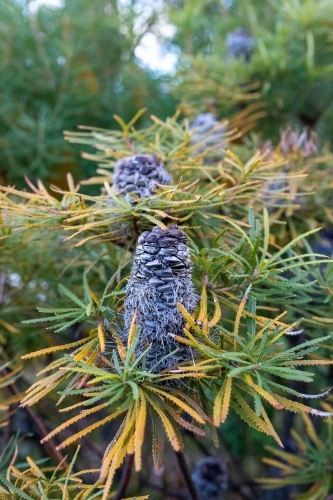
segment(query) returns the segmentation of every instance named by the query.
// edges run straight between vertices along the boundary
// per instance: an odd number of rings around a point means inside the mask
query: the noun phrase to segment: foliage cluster
[[[2,337],[4,365],[3,392],[13,391],[3,401],[4,429],[12,424],[13,409],[18,401],[39,420],[42,414],[30,408],[46,400],[59,407],[43,425],[42,444],[51,448],[50,456],[61,464],[53,476],[30,459],[23,477],[12,458],[1,488],[13,495],[21,488],[29,498],[36,498],[36,487],[49,499],[53,488],[62,488],[68,498],[111,498],[117,469],[133,459],[137,472],[142,468],[142,454],[149,455],[147,444],[151,442],[153,463],[158,470],[162,465],[166,439],[175,451],[177,460],[183,461],[182,450],[195,435],[218,446],[224,422],[240,419],[248,426],[274,439],[280,447],[295,439],[303,450],[306,444],[278,418],[282,410],[304,415],[308,431],[312,429],[311,415],[330,420],[332,411],[329,401],[321,403],[323,408],[302,400],[327,398],[332,351],[331,342],[332,265],[325,254],[311,250],[321,223],[328,224],[331,187],[324,174],[332,156],[319,153],[308,144],[314,138],[288,133],[276,148],[257,149],[254,135],[242,145],[232,143],[243,135],[241,117],[224,122],[223,150],[220,143],[195,142],[187,120],[181,121],[177,115],[164,121],[154,117],[148,129],[135,128],[140,112],[127,124],[117,116],[121,132],[86,127],[83,131],[65,134],[70,141],[95,147],[95,152],[84,155],[98,164],[95,177],[75,183],[72,175],[67,175],[68,187],[65,191],[53,185],[48,191],[40,181],[23,191],[1,186],[2,236],[2,261],[8,268],[4,271]],[[126,340],[123,336],[125,287],[138,238],[144,232],[158,225],[162,231],[175,222],[186,233],[193,263],[193,284],[200,298],[197,310],[190,314],[179,302],[178,308],[185,321],[184,333],[171,339],[189,348],[190,357],[165,370],[145,364],[150,347],[138,350],[141,329],[134,314]],[[159,185],[150,198],[118,193],[112,185],[112,170],[118,159],[145,153],[156,153],[173,179],[169,186]],[[78,482],[60,451],[80,440],[87,447],[93,431],[103,456],[98,481]],[[308,483],[320,500],[330,491],[331,471],[321,466],[309,477],[281,464],[286,479],[265,481],[273,486]],[[101,185],[99,196],[85,195],[80,189],[87,184]],[[324,474],[326,488],[315,486],[318,474]],[[310,454],[296,460],[307,460],[310,468],[315,467]],[[38,302],[40,315],[36,317],[31,308]],[[23,372],[17,353],[28,363]],[[317,203],[318,197],[326,197],[326,206]],[[61,434],[61,444],[55,446],[56,435]],[[16,387],[26,387],[25,397]],[[62,463],[67,472],[59,476]],[[13,257],[13,247],[22,258]],[[102,436],[111,434],[106,445]],[[81,468],[92,468],[89,460]],[[251,124],[251,107],[246,113]],[[39,483],[30,477],[42,477]]]
[[[332,153],[322,139],[331,139],[331,2],[322,1],[165,1],[166,15],[150,9],[140,14],[140,2],[67,2],[57,11],[44,6],[28,16],[21,4],[8,0],[1,4],[1,91],[5,97],[0,127],[2,185],[0,189],[0,497],[5,499],[46,500],[123,500],[127,493],[137,499],[209,499],[195,471],[203,455],[216,462],[225,500],[273,498],[264,492],[276,487],[284,499],[329,500],[333,493],[332,452],[332,366],[333,240]],[[152,319],[145,299],[129,320],[128,298],[139,272],[132,259],[145,252],[142,267],[161,267],[161,261],[154,262],[156,250],[142,235],[162,234],[176,225],[186,236],[174,251],[167,242],[160,249],[183,268],[197,309],[185,308],[184,293],[173,294],[172,314],[182,328],[158,330],[160,358],[152,364],[150,354],[155,347],[143,330]],[[144,33],[157,30],[163,15],[177,27],[172,43],[182,50],[177,74],[168,87],[183,103],[174,115],[162,79],[137,66],[134,51]],[[141,198],[139,186],[119,188],[119,164],[128,187],[142,180],[121,161],[128,157],[155,161],[164,181]],[[227,33],[239,27],[240,18],[255,41],[245,58],[231,58],[226,46]],[[191,118],[204,110],[211,113],[209,127],[196,129]],[[78,169],[72,147],[81,147],[85,169]],[[168,270],[169,290],[181,286]],[[27,52],[17,58],[23,43]],[[110,131],[111,109],[115,120]],[[13,25],[18,31],[13,44]],[[21,175],[27,172],[25,188]],[[303,125],[315,126],[317,133]],[[182,264],[176,258],[186,255]]]

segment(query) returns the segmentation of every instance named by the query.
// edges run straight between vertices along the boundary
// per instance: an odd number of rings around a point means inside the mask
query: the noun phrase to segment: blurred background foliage
[[[183,49],[180,61],[180,78],[174,86],[174,94],[182,98],[185,112],[196,113],[199,105],[216,108],[221,116],[229,112],[233,104],[259,98],[265,101],[266,118],[260,124],[263,137],[277,140],[279,129],[287,125],[306,125],[316,129],[323,141],[332,141],[332,115],[333,111],[332,72],[333,41],[332,37],[333,5],[329,0],[279,0],[263,2],[259,0],[245,1],[229,1],[168,1],[170,19],[178,28],[174,41]],[[244,61],[244,57],[230,58],[230,47],[227,43],[227,34],[239,28],[245,29],[252,38],[252,55]]]
[[[288,125],[309,125],[317,131],[321,141],[332,141],[333,90],[332,77],[333,38],[331,30],[333,19],[333,6],[331,0],[277,0],[268,2],[237,0],[162,0],[155,2],[128,0],[73,0],[59,3],[58,8],[39,1],[2,0],[0,8],[0,178],[21,187],[24,173],[34,179],[51,180],[59,184],[66,172],[92,174],[93,170],[87,161],[79,158],[78,151],[63,140],[62,131],[75,129],[80,124],[109,128],[119,127],[112,117],[115,112],[128,121],[141,107],[148,107],[148,112],[141,125],[146,124],[150,113],[163,118],[172,115],[176,104],[181,101],[184,114],[194,116],[205,109],[217,111],[219,118],[228,117],[246,102],[260,102],[267,115],[259,121],[262,140],[271,139],[277,142],[280,129]],[[245,63],[244,58],[229,58],[226,41],[227,34],[239,28],[247,30],[252,39],[252,55]],[[172,54],[174,63],[163,67],[163,60]],[[153,45],[158,45],[161,49],[157,53]],[[145,59],[139,56],[146,50]]]
[[[62,139],[63,130],[74,129],[81,123],[102,127],[118,127],[112,117],[115,112],[128,121],[138,109],[147,106],[150,112],[164,117],[173,113],[174,101],[166,92],[161,79],[150,71],[139,67],[134,51],[144,34],[155,27],[159,19],[159,12],[152,8],[142,13],[143,5],[138,9],[122,7],[116,0],[106,1],[72,0],[64,3],[62,8],[53,8],[45,4],[33,11],[28,9],[31,4],[12,0],[4,0],[0,6],[0,91],[1,95],[0,114],[0,175],[4,181],[22,186],[24,173],[34,179],[40,178],[58,182],[68,171],[90,173],[87,162],[78,162],[78,154]]]

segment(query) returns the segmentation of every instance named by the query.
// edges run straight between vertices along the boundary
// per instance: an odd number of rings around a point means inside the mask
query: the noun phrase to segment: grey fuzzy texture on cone
[[[127,193],[135,194],[140,198],[149,198],[154,194],[153,190],[160,184],[165,185],[172,182],[172,178],[166,171],[163,164],[155,154],[143,154],[123,158],[116,162],[113,179],[113,186],[116,191],[124,197]]]
[[[189,348],[173,339],[173,335],[183,336],[183,330],[185,322],[177,306],[178,301],[190,312],[195,309],[199,298],[194,289],[192,282],[192,268],[186,235],[177,226],[173,225],[164,231],[157,226],[150,232],[146,231],[140,235],[134,257],[130,278],[126,287],[124,340],[127,340],[129,330],[135,310],[137,313],[137,324],[141,329],[141,335],[137,351],[138,355],[150,345],[146,360],[146,368],[152,368],[162,357],[168,355],[177,348],[177,352],[165,359],[155,370],[159,371],[192,357]]]

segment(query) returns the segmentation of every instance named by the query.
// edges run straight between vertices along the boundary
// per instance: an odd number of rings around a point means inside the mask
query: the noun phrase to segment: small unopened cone
[[[114,173],[113,182],[113,186],[116,191],[123,196],[124,196],[128,193],[137,195],[140,198],[149,198],[154,194],[154,190],[158,184],[165,185],[171,182],[171,177],[166,171],[162,163],[155,154],[143,154],[123,158],[116,163]]]

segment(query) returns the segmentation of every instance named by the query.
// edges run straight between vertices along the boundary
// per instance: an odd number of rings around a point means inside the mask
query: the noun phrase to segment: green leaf
[[[59,284],[59,288],[65,295],[82,308],[84,309],[86,308],[86,304],[85,304],[68,289],[68,288],[61,284]]]

